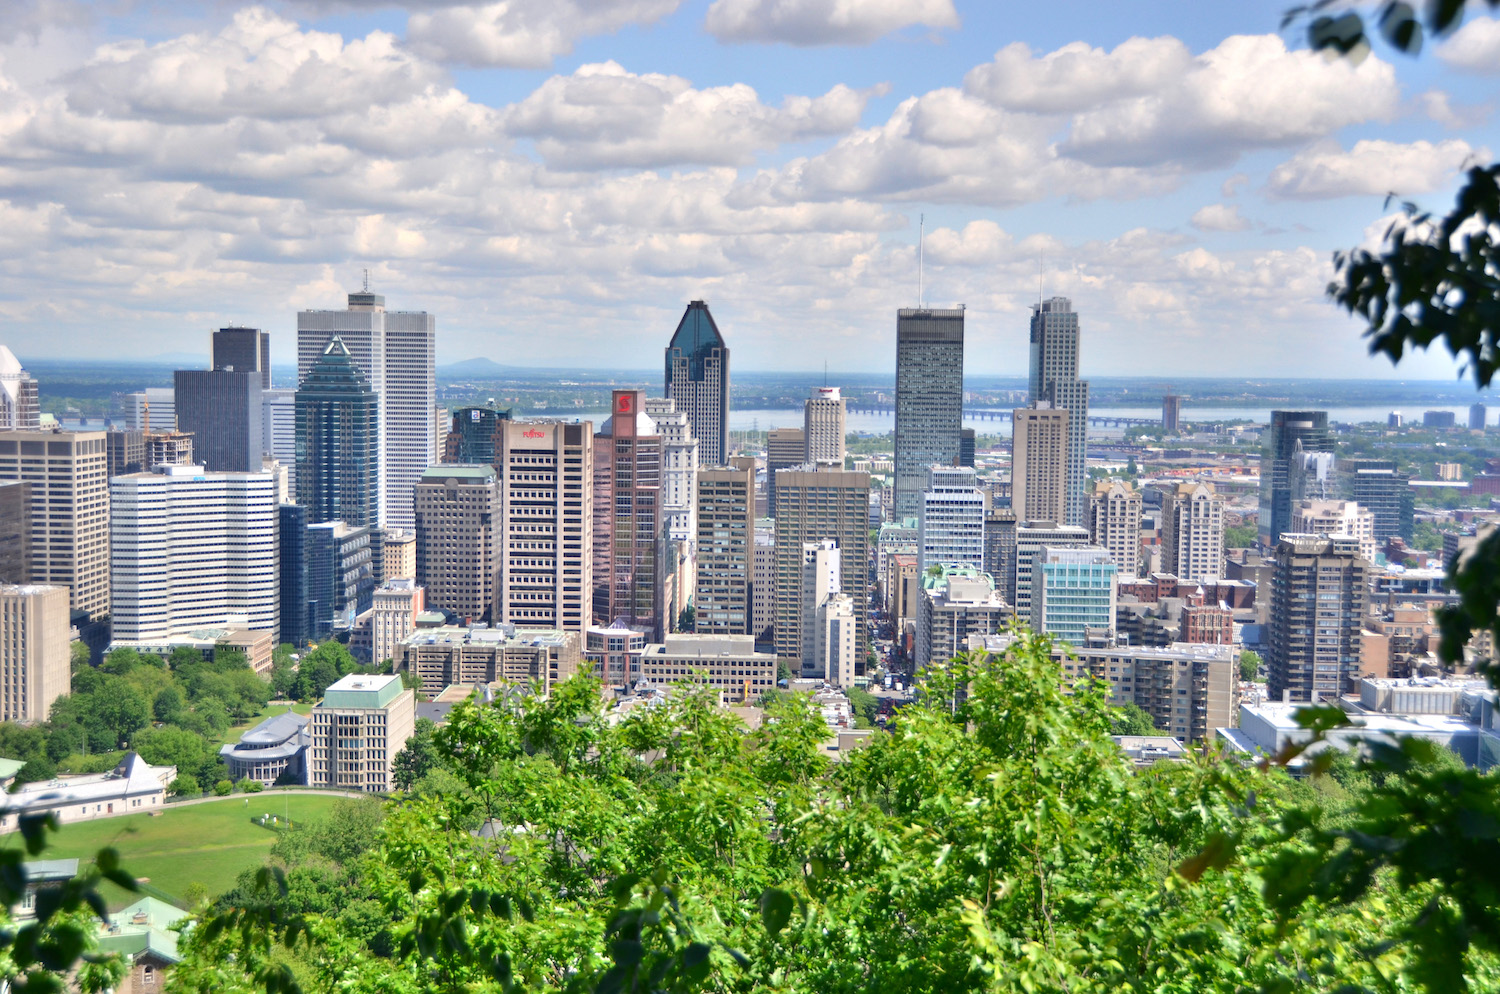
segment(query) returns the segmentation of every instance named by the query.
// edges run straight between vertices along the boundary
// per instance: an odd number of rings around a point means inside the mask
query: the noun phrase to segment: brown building
[[[803,656],[803,621],[802,588],[804,544],[833,539],[840,553],[840,591],[853,599],[857,626],[856,658],[863,661],[868,650],[869,636],[867,625],[869,557],[869,472],[806,465],[778,471],[775,481],[778,515],[775,521],[775,654],[798,670]]]
[[[595,435],[593,539],[593,623],[604,626],[618,620],[657,639],[671,624],[663,617],[667,543],[662,501],[662,438],[644,408],[644,390],[614,390],[610,416]]]
[[[1271,592],[1269,646],[1266,658],[1270,699],[1281,700],[1287,693],[1294,702],[1309,702],[1314,693],[1327,700],[1355,690],[1363,671],[1362,638],[1370,597],[1369,581],[1373,566],[1360,555],[1358,539],[1286,533],[1281,536],[1276,548],[1276,569]]]
[[[109,578],[110,570],[108,460],[106,432],[60,432],[0,431],[0,479],[20,480],[30,484],[31,534],[31,583],[60,585],[70,588],[72,609],[97,618],[110,613]]]
[[[582,669],[582,636],[577,632],[554,629],[533,629],[504,626],[475,628],[450,626],[417,629],[397,647],[396,666],[419,678],[423,692],[433,694],[450,685],[528,684],[541,679],[547,689]]]
[[[492,465],[443,464],[426,469],[414,487],[416,542],[416,583],[424,589],[428,608],[445,609],[470,622],[490,619],[499,569],[499,545],[496,528],[500,521],[500,488]]]
[[[1049,406],[1013,410],[1012,471],[1012,508],[1021,521],[1049,521],[1062,524],[1067,522],[1068,461],[1069,443],[1069,410]]]

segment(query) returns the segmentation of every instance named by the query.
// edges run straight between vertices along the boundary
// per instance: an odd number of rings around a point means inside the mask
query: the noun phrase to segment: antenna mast
[[[369,269],[366,267],[363,271],[363,285],[362,292],[367,293],[369,292]]]
[[[923,308],[924,245],[925,225],[925,212],[919,216],[919,279],[918,308]]]

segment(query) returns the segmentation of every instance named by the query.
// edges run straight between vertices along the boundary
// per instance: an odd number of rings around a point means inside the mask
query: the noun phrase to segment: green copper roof
[[[368,709],[383,708],[405,691],[399,675],[368,675],[352,674],[342,678],[326,690],[324,699],[318,706],[322,708],[353,708]]]
[[[420,479],[425,482],[442,481],[450,478],[457,479],[482,480],[491,479],[496,475],[493,467],[488,465],[440,464],[425,469]]]

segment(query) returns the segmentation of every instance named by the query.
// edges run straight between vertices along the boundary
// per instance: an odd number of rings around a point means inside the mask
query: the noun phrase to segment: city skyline
[[[1379,49],[1357,66],[1308,54],[1294,31],[1277,36],[1278,4],[1212,10],[1172,3],[1080,15],[1069,2],[1007,13],[967,0],[859,2],[836,24],[829,5],[798,0],[756,30],[742,0],[661,0],[574,18],[532,0],[510,5],[393,8],[172,4],[169,17],[24,2],[0,29],[0,71],[16,110],[0,127],[12,152],[0,199],[11,293],[1,310],[17,355],[38,359],[124,340],[136,356],[178,351],[212,327],[251,326],[272,332],[284,360],[292,312],[330,307],[369,270],[373,288],[445,318],[443,361],[487,354],[529,366],[587,354],[602,367],[624,363],[691,298],[711,301],[742,369],[814,369],[824,358],[874,370],[890,343],[889,310],[918,303],[918,226],[925,215],[925,304],[968,307],[974,372],[1015,373],[1014,338],[1039,295],[1068,295],[1086,316],[1084,375],[1199,372],[1297,375],[1321,366],[1373,378],[1447,377],[1456,371],[1444,354],[1409,357],[1400,370],[1367,355],[1356,325],[1323,299],[1331,252],[1379,237],[1388,192],[1440,211],[1449,204],[1458,170],[1500,142],[1487,101],[1500,38],[1494,19],[1476,18],[1415,61]]]

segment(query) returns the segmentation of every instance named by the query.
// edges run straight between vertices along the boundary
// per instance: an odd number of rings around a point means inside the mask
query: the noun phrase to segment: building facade
[[[665,351],[665,396],[675,402],[676,409],[686,415],[691,433],[700,442],[699,457],[702,466],[725,466],[729,457],[728,424],[730,405],[730,353],[705,301],[690,302]]]
[[[1068,525],[1069,471],[1069,449],[1071,433],[1071,413],[1044,400],[1035,406],[1013,411],[1012,460],[1012,508],[1021,521],[1053,521]]]
[[[1308,702],[1316,696],[1330,700],[1356,688],[1361,675],[1362,632],[1370,598],[1371,564],[1360,555],[1358,540],[1285,532],[1277,543],[1271,597],[1267,662],[1269,698],[1279,700],[1288,694],[1293,701]]]
[[[253,631],[280,633],[279,502],[270,473],[208,473],[200,467],[172,466],[111,479],[111,540],[112,632],[115,639],[137,641],[163,638],[181,631],[240,622]]]
[[[33,567],[31,555],[32,531],[30,484],[16,480],[0,480],[0,584],[26,584],[31,582]]]
[[[988,502],[984,491],[978,486],[975,470],[968,467],[935,466],[931,467],[929,487],[923,492],[918,524],[917,552],[919,569],[924,571],[932,565],[965,565],[981,569],[984,559],[984,520]]]
[[[264,391],[272,388],[269,332],[251,328],[229,327],[216,330],[211,336],[211,368],[216,371],[253,372],[258,374],[258,387]]]
[[[996,590],[991,577],[976,568],[940,568],[938,574],[924,573],[920,576],[921,591],[917,599],[917,618],[913,660],[917,669],[933,664],[943,664],[965,649],[971,636],[983,636],[996,633],[1003,622],[1011,616],[1011,610]]]
[[[594,437],[591,423],[571,424],[507,421],[496,426],[496,467],[501,487],[502,541],[494,620],[530,627],[555,628],[583,633],[593,622],[594,529]]]
[[[448,626],[416,630],[399,647],[398,667],[418,678],[424,693],[435,694],[452,685],[476,686],[503,683],[525,687],[538,680],[546,690],[583,669],[582,637],[580,632],[555,629],[523,628],[507,624],[498,626]]]
[[[846,457],[846,406],[839,387],[824,386],[813,389],[804,406],[804,434],[806,446],[805,462],[833,461],[842,467]]]
[[[611,414],[594,437],[593,594],[594,624],[607,624],[619,619],[656,637],[668,625],[663,613],[666,538],[661,493],[662,441],[651,418],[644,411],[644,392],[637,390],[614,390]]]
[[[1033,408],[1044,402],[1068,411],[1066,451],[1065,515],[1060,522],[1083,527],[1086,517],[1086,447],[1090,385],[1078,378],[1080,343],[1078,318],[1068,298],[1054,297],[1034,305],[1030,333],[1029,399]]]
[[[776,517],[776,506],[775,475],[781,470],[800,466],[806,463],[806,435],[804,429],[788,428],[771,428],[767,434],[766,455],[768,499],[768,510],[771,517]]]
[[[344,632],[353,627],[357,617],[371,608],[375,585],[370,544],[372,529],[367,526],[353,529],[341,521],[310,524],[304,530],[309,637],[313,641],[322,641],[337,632]]]
[[[347,345],[335,335],[303,378],[295,399],[297,503],[307,507],[313,523],[341,521],[355,528],[380,524],[380,449],[379,398]]]
[[[378,666],[390,660],[394,669],[401,643],[412,634],[416,626],[416,618],[426,610],[425,590],[412,579],[399,578],[388,581],[373,592],[371,612],[372,660]]]
[[[416,583],[426,590],[425,601],[432,608],[448,610],[468,622],[488,621],[492,614],[500,568],[502,514],[501,489],[494,468],[489,465],[440,464],[423,474],[414,490],[416,541]]]
[[[31,574],[25,582],[65,586],[70,590],[72,608],[96,619],[110,614],[110,572],[108,462],[105,432],[0,431],[0,480],[18,480],[29,484]]]
[[[640,675],[633,668],[647,642],[646,634],[619,623],[608,626],[592,626],[586,631],[585,656],[592,665],[593,671],[606,685],[618,687],[632,686]]]
[[[174,374],[174,401],[178,430],[193,435],[195,459],[209,472],[251,472],[260,470],[264,443],[264,404],[259,371],[199,370],[176,370]]]
[[[25,370],[8,347],[0,345],[0,431],[40,431],[40,412],[38,383]]]
[[[1108,550],[1122,577],[1133,577],[1139,574],[1141,551],[1142,496],[1136,488],[1125,480],[1098,480],[1091,496],[1088,525],[1092,543]]]
[[[804,544],[828,540],[835,542],[840,552],[840,590],[854,598],[859,628],[858,656],[862,659],[868,650],[868,634],[866,630],[869,547],[868,510],[869,473],[807,465],[780,471],[776,477],[778,515],[775,520],[775,610],[774,637],[777,656],[795,667],[803,657],[802,565]]]
[[[498,409],[492,399],[484,405],[456,408],[451,414],[442,452],[442,462],[466,464],[495,464],[497,428],[501,422],[512,420],[512,410]]]
[[[1190,581],[1215,582],[1224,576],[1224,498],[1216,493],[1212,483],[1180,483],[1163,494],[1162,527],[1162,571]]]
[[[1400,472],[1395,461],[1370,459],[1341,460],[1340,469],[1344,482],[1342,495],[1351,499],[1373,514],[1374,537],[1378,547],[1384,547],[1393,537],[1399,537],[1409,544],[1414,537],[1414,499],[1408,476]]]
[[[1337,500],[1298,500],[1292,506],[1292,531],[1299,533],[1353,538],[1358,541],[1362,558],[1374,562],[1377,551],[1373,513],[1360,507],[1356,502]]]
[[[309,781],[312,786],[379,793],[387,793],[393,788],[392,777],[394,759],[415,731],[415,692],[404,689],[400,675],[366,675],[350,674],[328,687],[322,700],[312,709]]]
[[[697,560],[694,605],[694,630],[700,634],[752,634],[752,579],[754,568],[754,509],[755,493],[754,470],[747,468],[704,468],[697,473]]]
[[[1281,533],[1290,530],[1292,493],[1291,488],[1292,462],[1298,447],[1307,452],[1332,452],[1334,448],[1326,411],[1284,411],[1272,410],[1270,427],[1263,437],[1260,478],[1260,496],[1258,526],[1260,544],[1266,549],[1274,549]]]
[[[964,308],[951,309],[898,309],[894,446],[895,450],[895,519],[920,515],[921,495],[928,483],[931,465],[955,466],[959,464],[962,420],[964,353]]]
[[[1047,521],[1018,523],[1015,532],[1014,554],[1011,563],[1014,579],[1000,583],[1002,595],[1014,606],[1017,618],[1031,619],[1036,565],[1044,548],[1083,547],[1089,545],[1089,535],[1086,529]]]
[[[696,507],[694,501],[699,467],[716,465],[699,463],[700,442],[693,436],[686,414],[676,409],[676,402],[670,398],[649,398],[644,399],[645,410],[662,439],[661,474],[661,495],[663,520],[670,540],[688,546],[690,563],[697,537]]]
[[[1084,645],[1090,632],[1105,633],[1114,631],[1118,582],[1118,569],[1109,551],[1097,546],[1084,547],[1043,547],[1036,557],[1033,569],[1033,590],[1030,621],[1033,631],[1047,634],[1073,645]]]
[[[438,460],[437,441],[439,435],[435,379],[435,317],[425,312],[387,311],[384,296],[366,291],[349,294],[345,311],[303,311],[298,314],[298,383],[305,381],[334,336],[341,339],[377,397],[377,497],[372,503],[375,513],[364,523],[396,526],[408,530],[414,528],[412,492],[423,471]]]
[[[656,686],[667,686],[684,681],[705,684],[717,691],[722,705],[753,704],[764,692],[776,686],[777,655],[755,652],[752,636],[722,635],[671,634],[661,643],[647,643],[640,652],[636,667],[642,682]]]
[[[71,690],[69,595],[66,588],[49,585],[7,585],[0,585],[0,721],[34,723],[48,721],[53,702]]]

